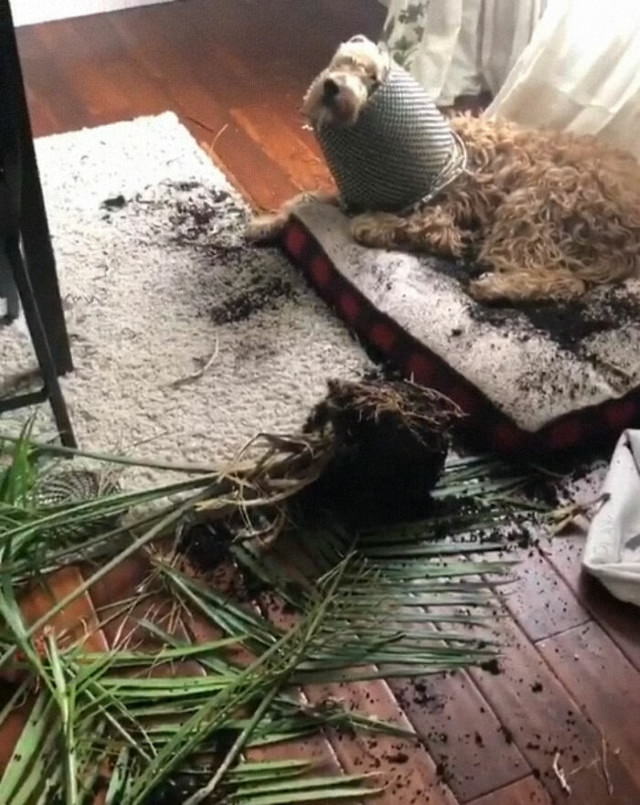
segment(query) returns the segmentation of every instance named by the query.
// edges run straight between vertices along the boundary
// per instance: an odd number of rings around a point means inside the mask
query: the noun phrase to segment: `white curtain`
[[[397,61],[407,67],[441,105],[451,105],[459,95],[474,95],[487,88],[493,93],[499,90],[530,38],[547,0],[390,0],[383,38]]]
[[[637,134],[640,127],[640,0],[549,0],[549,7],[537,26],[530,43],[524,50],[488,110],[487,114],[511,119],[523,125],[568,130],[580,134],[593,134],[640,157],[640,139]]]
[[[475,94],[485,87],[495,95],[487,115],[503,117],[527,126],[568,130],[583,134],[594,134],[640,157],[640,138],[636,137],[640,124],[640,0],[446,0],[391,0],[383,37],[396,59],[407,66],[441,105],[450,105],[459,94]]]

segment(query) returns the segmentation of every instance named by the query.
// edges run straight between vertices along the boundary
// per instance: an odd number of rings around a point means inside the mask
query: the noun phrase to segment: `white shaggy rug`
[[[278,251],[248,247],[242,239],[247,206],[172,113],[38,140],[37,149],[76,371],[61,382],[81,447],[201,464],[223,461],[260,430],[285,432],[300,426],[313,403],[324,394],[327,378],[358,378],[370,365],[364,353]],[[0,393],[16,375],[34,365],[23,323],[0,329]],[[203,376],[190,382],[181,381],[211,361]],[[48,423],[45,405],[39,422]],[[141,470],[138,481],[152,474]]]

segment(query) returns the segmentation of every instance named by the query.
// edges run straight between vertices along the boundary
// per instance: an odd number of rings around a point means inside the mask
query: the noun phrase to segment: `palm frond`
[[[216,795],[239,805],[280,805],[297,802],[361,799],[379,790],[377,778],[319,776],[309,761],[249,762],[245,753],[252,747],[286,743],[335,726],[407,736],[407,731],[328,701],[312,707],[296,694],[297,685],[426,675],[485,662],[500,650],[491,629],[500,600],[499,584],[510,579],[512,563],[491,556],[502,544],[496,536],[504,525],[545,516],[545,507],[525,496],[530,477],[495,461],[459,458],[449,463],[435,492],[433,513],[422,522],[353,535],[331,521],[299,518],[296,508],[284,509],[322,470],[327,458],[322,440],[267,436],[245,448],[230,466],[219,469],[87,454],[97,460],[122,466],[136,464],[181,471],[193,477],[130,494],[105,485],[82,497],[46,495],[56,488],[57,458],[69,453],[52,445],[33,443],[30,425],[16,438],[0,442],[5,459],[0,475],[0,672],[18,668],[25,678],[0,714],[0,726],[27,696],[32,709],[0,781],[4,801],[21,804],[59,801],[84,805],[102,774],[106,774],[105,797],[113,805],[152,805],[163,786],[191,779],[184,800],[192,805]],[[176,636],[146,617],[136,621],[159,645],[153,650],[117,646],[104,653],[89,652],[81,641],[62,640],[51,625],[56,616],[122,562],[142,550],[152,559],[152,579],[187,611],[203,619],[218,637],[198,643]],[[164,540],[175,546],[186,529],[201,523],[233,522],[236,536],[224,554],[236,572],[257,580],[268,593],[240,602],[175,561],[173,550],[154,550]],[[25,622],[17,593],[41,582],[43,574],[80,561],[100,559],[101,564],[75,589],[32,623]],[[262,550],[265,533],[273,537],[287,531],[296,558]],[[205,675],[185,676],[175,664],[194,660]],[[288,612],[285,619],[275,617],[274,600]],[[128,612],[135,599],[114,608],[113,613]],[[170,675],[154,675],[160,667],[175,669]],[[136,595],[147,595],[149,580]]]

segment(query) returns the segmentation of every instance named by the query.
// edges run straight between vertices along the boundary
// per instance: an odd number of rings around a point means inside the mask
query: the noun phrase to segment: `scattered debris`
[[[516,332],[522,332],[524,337],[535,331],[542,332],[562,350],[579,355],[584,352],[587,341],[599,335],[621,330],[626,322],[630,324],[638,320],[639,310],[638,300],[632,290],[622,286],[603,286],[592,290],[580,300],[562,303],[534,302],[513,303],[503,306],[488,306],[469,301],[469,312],[473,319]],[[458,269],[455,273],[465,282],[464,269]],[[442,271],[442,265],[435,266]]]
[[[243,321],[263,310],[268,310],[289,300],[295,301],[297,292],[287,280],[280,277],[263,276],[255,279],[250,290],[245,290],[231,296],[218,305],[211,307],[211,317],[215,325],[223,325]]]
[[[387,754],[382,757],[389,762],[395,764],[406,764],[409,760],[409,756],[404,752],[399,751],[393,754]]]
[[[556,525],[551,529],[551,534],[555,536],[561,533],[568,527],[574,523],[579,516],[587,517],[593,509],[606,503],[611,496],[607,493],[603,493],[594,499],[583,503],[571,503],[558,509],[552,513],[552,517],[556,521]]]
[[[494,659],[481,664],[480,667],[483,670],[495,676],[500,675],[502,672],[499,665],[498,660],[494,658]]]
[[[572,790],[567,781],[565,773],[561,766],[559,765],[560,757],[560,753],[558,750],[554,756],[552,768],[555,775],[563,792],[569,796],[572,794]]]
[[[121,209],[128,203],[124,196],[120,194],[114,197],[108,198],[102,202],[101,207],[109,211],[113,211]]]
[[[606,784],[609,796],[613,796],[614,789],[611,777],[609,772],[607,756],[608,756],[608,745],[604,735],[601,736],[602,752],[601,762],[603,774]]]
[[[504,725],[500,725],[500,730],[504,737],[506,743],[510,745],[514,742],[514,737],[512,732],[509,728]]]
[[[215,349],[209,358],[203,362],[201,368],[186,376],[175,380],[170,383],[170,386],[174,388],[178,388],[184,385],[194,382],[202,377],[208,370],[217,358],[219,353],[219,341],[216,339]]]

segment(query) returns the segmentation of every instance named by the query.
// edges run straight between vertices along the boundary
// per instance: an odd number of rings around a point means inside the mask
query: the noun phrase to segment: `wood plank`
[[[60,124],[48,99],[37,86],[33,84],[26,88],[27,105],[30,111],[30,116],[32,129],[37,137],[49,134],[54,133],[60,129]]]
[[[105,651],[109,647],[106,638],[99,626],[99,620],[89,594],[85,592],[80,595],[52,618],[45,627],[53,630],[60,645],[65,646],[78,643],[91,651]],[[48,613],[56,603],[60,602],[79,587],[83,580],[79,570],[73,567],[67,567],[50,574],[43,583],[34,585],[20,597],[20,605],[25,623],[32,624]],[[0,731],[0,775],[11,758],[13,750],[31,711],[34,699],[30,696],[3,721]],[[11,668],[5,668],[0,676],[3,681],[3,694],[8,696],[12,687],[6,680],[18,679],[24,675],[19,669],[14,674]],[[38,633],[35,636],[37,646]]]
[[[589,620],[589,614],[579,602],[575,594],[544,554],[546,542],[541,546],[524,547],[512,555],[521,562],[513,569],[518,580],[504,589],[506,606],[530,640],[534,642],[582,624]]]
[[[539,643],[538,648],[554,671],[596,727],[608,747],[601,747],[603,757],[608,753],[617,758],[626,766],[640,789],[640,733],[637,722],[630,714],[640,712],[640,674],[602,629],[596,623],[590,623]]]
[[[94,606],[103,624],[103,629],[110,647],[122,642],[123,633],[129,633],[134,626],[126,613],[116,616],[117,611],[122,608],[120,603],[132,597],[145,581],[150,573],[150,566],[148,560],[139,554],[131,557],[120,564],[91,586],[89,590]],[[88,578],[92,572],[92,567],[86,567],[83,574]]]
[[[608,798],[608,788],[601,770],[595,761],[601,757],[602,745],[600,733],[580,710],[579,706],[554,674],[545,660],[514,622],[508,620],[502,623],[501,631],[509,642],[497,670],[472,669],[470,673],[500,718],[505,745],[515,742],[553,798],[575,805],[583,805],[587,802],[605,802]],[[612,757],[609,764],[610,778],[616,791],[616,805],[629,805],[640,801],[640,788],[618,757]],[[553,768],[555,759],[570,781],[571,795],[566,795]]]
[[[61,44],[59,38],[59,32],[64,30],[66,23],[54,23],[20,30],[16,32],[28,96],[32,104],[30,111],[34,125],[34,137],[75,130],[95,124],[90,112],[77,96],[64,71],[68,59],[59,56]],[[41,128],[46,124],[37,110],[39,98],[45,99],[48,117],[54,116],[55,128]],[[30,47],[23,47],[23,43],[31,40]],[[52,30],[54,24],[59,31]],[[35,127],[36,121],[40,127]]]
[[[279,115],[263,105],[254,106],[231,109],[232,117],[255,142],[263,144],[264,152],[277,164],[281,166],[293,183],[305,190],[328,190],[335,186],[317,146],[310,147],[296,131],[292,131]],[[302,120],[298,126],[300,130]]]
[[[385,789],[375,800],[382,805],[413,805],[424,802],[434,805],[452,805],[458,801],[444,779],[443,771],[420,741],[407,737],[380,734],[368,735],[362,732],[338,732],[333,730],[328,732],[328,737],[341,764],[348,774],[372,773],[380,775],[385,784]],[[341,702],[344,707],[393,724],[413,733],[414,729],[387,681],[374,679],[366,681],[303,686],[303,692],[309,701],[317,705],[333,700]],[[300,546],[285,538],[279,541],[275,548],[279,561],[294,574],[301,574],[311,579],[318,572],[310,555]],[[295,622],[295,616],[270,596],[263,596],[263,607],[271,620],[282,628],[287,628]]]
[[[457,800],[445,782],[440,769],[426,750],[413,739],[385,735],[331,730],[327,733],[334,751],[343,769],[350,774],[375,773],[386,788],[374,800],[381,805],[416,805],[423,802],[432,805],[455,805]],[[338,700],[348,710],[357,711],[412,731],[411,723],[397,701],[387,682],[383,680],[303,686],[303,693],[312,704],[321,705],[327,701]],[[268,615],[279,625],[284,626],[292,624],[292,616],[272,603]]]
[[[545,549],[551,562],[561,575],[583,605],[597,622],[602,627],[635,667],[640,670],[640,620],[637,607],[619,601],[609,594],[599,581],[582,571],[581,561],[585,536],[574,532],[573,534],[556,538]]]
[[[153,19],[126,23],[113,19],[112,24],[133,52],[135,61],[149,80],[153,80],[159,84],[169,100],[172,108],[182,119],[217,164],[223,168],[233,183],[259,206],[266,209],[275,209],[299,191],[299,186],[290,180],[285,171],[265,153],[264,149],[251,138],[233,119],[229,110],[201,78],[196,68],[184,57],[171,38],[172,30],[161,30]],[[228,75],[228,82],[233,85],[233,75]]]
[[[507,786],[494,791],[473,801],[470,805],[551,805],[552,801],[548,793],[540,784],[535,777],[531,775]]]
[[[514,742],[506,744],[500,721],[467,672],[419,680],[420,691],[427,695],[417,697],[418,707],[412,702],[411,685],[407,690],[399,689],[393,679],[390,684],[417,731],[425,741],[431,754],[446,771],[447,782],[461,800],[466,801],[518,780],[532,769]],[[509,547],[508,559],[522,558],[521,564],[514,567],[515,582],[502,588],[505,607],[521,624],[531,638],[549,635],[585,622],[588,617],[562,579],[535,547],[521,548]],[[498,553],[475,558],[499,561],[504,556]],[[466,725],[464,730],[455,727],[460,724]],[[531,678],[530,685],[535,686],[537,681]]]
[[[438,766],[440,773],[459,800],[465,802],[518,779],[532,769],[514,742],[506,746],[500,728],[501,723],[466,671],[452,674],[440,674],[414,680],[390,680],[389,684],[402,708]]]
[[[45,627],[53,630],[63,647],[76,643],[91,651],[107,651],[108,644],[105,636],[99,625],[99,620],[90,595],[86,592],[79,595],[54,616]],[[84,580],[77,567],[65,567],[51,574],[41,583],[31,588],[19,601],[25,622],[31,625],[50,611],[52,607],[76,591]]]

